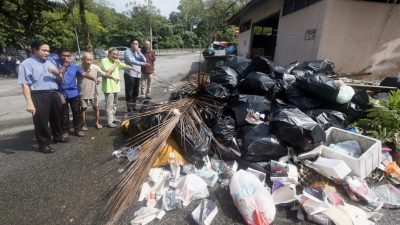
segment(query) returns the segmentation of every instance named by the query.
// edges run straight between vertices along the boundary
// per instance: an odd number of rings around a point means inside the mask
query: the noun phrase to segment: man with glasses
[[[53,153],[54,149],[49,146],[52,134],[55,142],[66,142],[69,140],[62,137],[61,115],[61,106],[62,104],[60,95],[58,91],[58,82],[62,82],[62,75],[55,66],[47,58],[50,52],[49,45],[44,42],[34,41],[31,46],[32,52],[33,53],[31,57],[25,60],[20,64],[18,76],[18,82],[22,87],[23,94],[26,100],[26,110],[32,114],[34,127],[37,141],[39,145],[39,151],[46,153]],[[50,122],[51,133],[49,129],[49,124]]]
[[[119,85],[120,77],[120,73],[123,69],[132,70],[141,73],[134,68],[119,61],[118,56],[118,50],[115,48],[110,48],[108,51],[108,57],[101,60],[100,67],[107,74],[103,76],[102,89],[105,95],[106,108],[108,128],[114,128],[118,126],[114,123],[118,123],[121,121],[115,118],[115,114],[117,109],[117,104],[118,94],[120,91],[120,83]]]
[[[97,81],[97,77],[85,72],[77,65],[72,62],[72,52],[68,49],[61,49],[59,53],[60,58],[55,61],[60,73],[64,76],[60,85],[60,90],[64,99],[62,110],[62,125],[64,133],[63,136],[64,138],[68,137],[70,129],[69,114],[69,108],[71,108],[73,118],[73,122],[74,134],[79,137],[85,136],[85,134],[82,130],[83,122],[82,124],[81,109],[81,105],[79,92],[77,82],[77,77],[82,76],[95,82]]]
[[[136,110],[136,103],[139,92],[141,73],[141,67],[150,65],[146,61],[145,56],[141,53],[141,49],[139,47],[139,42],[137,38],[133,37],[130,41],[131,48],[127,49],[124,56],[125,62],[135,68],[135,71],[129,70],[124,70],[125,92],[126,96],[127,112],[130,113],[134,110]]]

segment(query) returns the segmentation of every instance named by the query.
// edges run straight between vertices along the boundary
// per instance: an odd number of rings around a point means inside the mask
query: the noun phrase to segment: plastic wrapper
[[[267,114],[270,110],[271,106],[271,102],[264,97],[263,96],[251,95],[239,95],[236,99],[231,102],[229,109],[233,116],[236,122],[236,125],[239,126],[247,125],[246,118],[248,112],[258,112],[261,114]]]
[[[338,111],[326,109],[314,109],[316,110],[311,110],[305,111],[305,115],[306,114],[315,121],[319,123],[322,127],[325,131],[326,130],[331,127],[336,127],[342,129],[346,129],[348,125],[347,118],[347,116],[343,113]]]
[[[238,75],[239,74],[240,74],[247,68],[251,61],[251,59],[248,59],[244,57],[238,56],[236,56],[232,58],[227,60],[226,65],[230,67],[236,71]]]
[[[304,152],[309,151],[313,149],[318,145],[326,141],[326,135],[324,131],[321,126],[297,108],[293,106],[283,104],[279,102],[274,106],[272,112],[272,116],[270,124],[275,135],[277,135],[279,139],[291,146],[298,152]]]
[[[263,185],[256,176],[250,173],[243,170],[239,170],[232,178],[230,184],[230,193],[235,205],[248,225],[268,225],[272,223],[274,219],[276,211],[273,201],[272,197],[269,192],[267,188],[263,186]]]
[[[230,96],[229,91],[229,90],[220,84],[214,83],[213,83],[206,84],[201,93],[201,96],[217,100],[222,100],[227,98]]]
[[[246,78],[249,73],[254,72],[261,72],[269,75],[273,77],[274,77],[274,67],[272,62],[264,57],[260,56],[256,56],[258,57],[255,57],[244,71],[238,76],[238,80],[241,81],[241,80]]]
[[[270,95],[274,92],[273,91],[275,84],[275,80],[271,79],[268,75],[261,72],[252,72],[247,75],[247,77],[240,82],[239,87],[242,93],[247,94],[260,95],[265,96]]]
[[[385,184],[377,187],[373,188],[373,190],[384,204],[384,208],[392,209],[396,209],[400,208],[400,190],[395,187],[391,184]]]
[[[182,208],[182,203],[181,199],[177,198],[175,191],[171,190],[168,190],[164,195],[162,202],[162,209],[166,211],[167,212],[175,210]]]
[[[216,66],[214,73],[211,73],[210,76],[210,81],[216,83],[223,85],[223,86],[228,88],[232,88],[236,87],[237,83],[237,75],[236,71],[231,68],[227,66]]]
[[[240,129],[238,137],[242,140],[242,159],[251,162],[266,162],[272,159],[276,160],[283,156],[288,155],[288,150],[285,144],[284,144],[272,133],[267,125],[263,124],[253,126],[245,126]]]
[[[340,143],[331,144],[330,143],[329,148],[333,149],[357,158],[361,156],[362,155],[362,151],[358,141],[354,140],[348,140],[350,141],[338,142]]]
[[[340,88],[338,84],[332,79],[320,74],[317,75],[307,75],[303,77],[297,77],[297,83],[299,88],[313,97],[317,99],[328,101],[334,103],[336,102],[339,92]]]
[[[189,174],[187,175],[178,179],[178,180],[176,189],[180,199],[182,200],[184,206],[186,206],[191,202],[189,201],[194,200],[208,197],[209,195],[207,185],[203,180],[202,178],[195,174]]]

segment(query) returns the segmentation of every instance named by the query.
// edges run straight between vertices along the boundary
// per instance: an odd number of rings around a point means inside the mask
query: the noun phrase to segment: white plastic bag
[[[268,225],[272,223],[274,219],[276,211],[274,203],[272,197],[269,192],[267,188],[263,186],[263,185],[255,175],[250,173],[243,170],[240,170],[232,177],[230,185],[230,193],[235,205],[248,225]]]
[[[184,206],[186,206],[191,202],[189,201],[194,200],[208,197],[209,195],[207,185],[203,180],[202,178],[195,174],[189,174],[187,175],[179,178],[177,183],[178,183],[176,188],[179,195],[182,201]]]
[[[337,94],[336,102],[340,104],[345,104],[351,101],[351,100],[355,94],[355,93],[354,89],[350,86],[345,85],[341,85],[339,91],[338,96]]]

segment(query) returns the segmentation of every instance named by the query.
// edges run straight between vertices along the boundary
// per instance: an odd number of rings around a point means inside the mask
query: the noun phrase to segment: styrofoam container
[[[331,127],[326,131],[326,140],[325,145],[319,146],[321,152],[321,156],[326,158],[337,159],[343,160],[351,169],[352,171],[350,175],[354,175],[359,177],[363,179],[369,175],[373,170],[377,168],[382,161],[383,157],[381,151],[381,141],[373,138],[351,132],[333,127]],[[340,152],[335,150],[328,147],[331,144],[335,144],[341,142],[347,141],[349,140],[356,140],[359,144],[363,153],[360,157],[356,158],[345,153]]]

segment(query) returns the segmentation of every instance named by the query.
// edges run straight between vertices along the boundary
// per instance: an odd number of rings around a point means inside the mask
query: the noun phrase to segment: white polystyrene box
[[[321,149],[321,156],[326,158],[337,159],[343,160],[351,169],[352,171],[350,175],[354,175],[359,177],[363,179],[369,175],[373,170],[377,168],[382,161],[383,157],[381,151],[381,141],[376,139],[355,133],[340,129],[339,128],[331,127],[326,132],[326,141],[324,145],[317,147]],[[333,143],[334,144],[350,140],[356,140],[359,144],[363,153],[360,157],[356,158],[345,153],[340,152],[330,148],[326,147]]]

